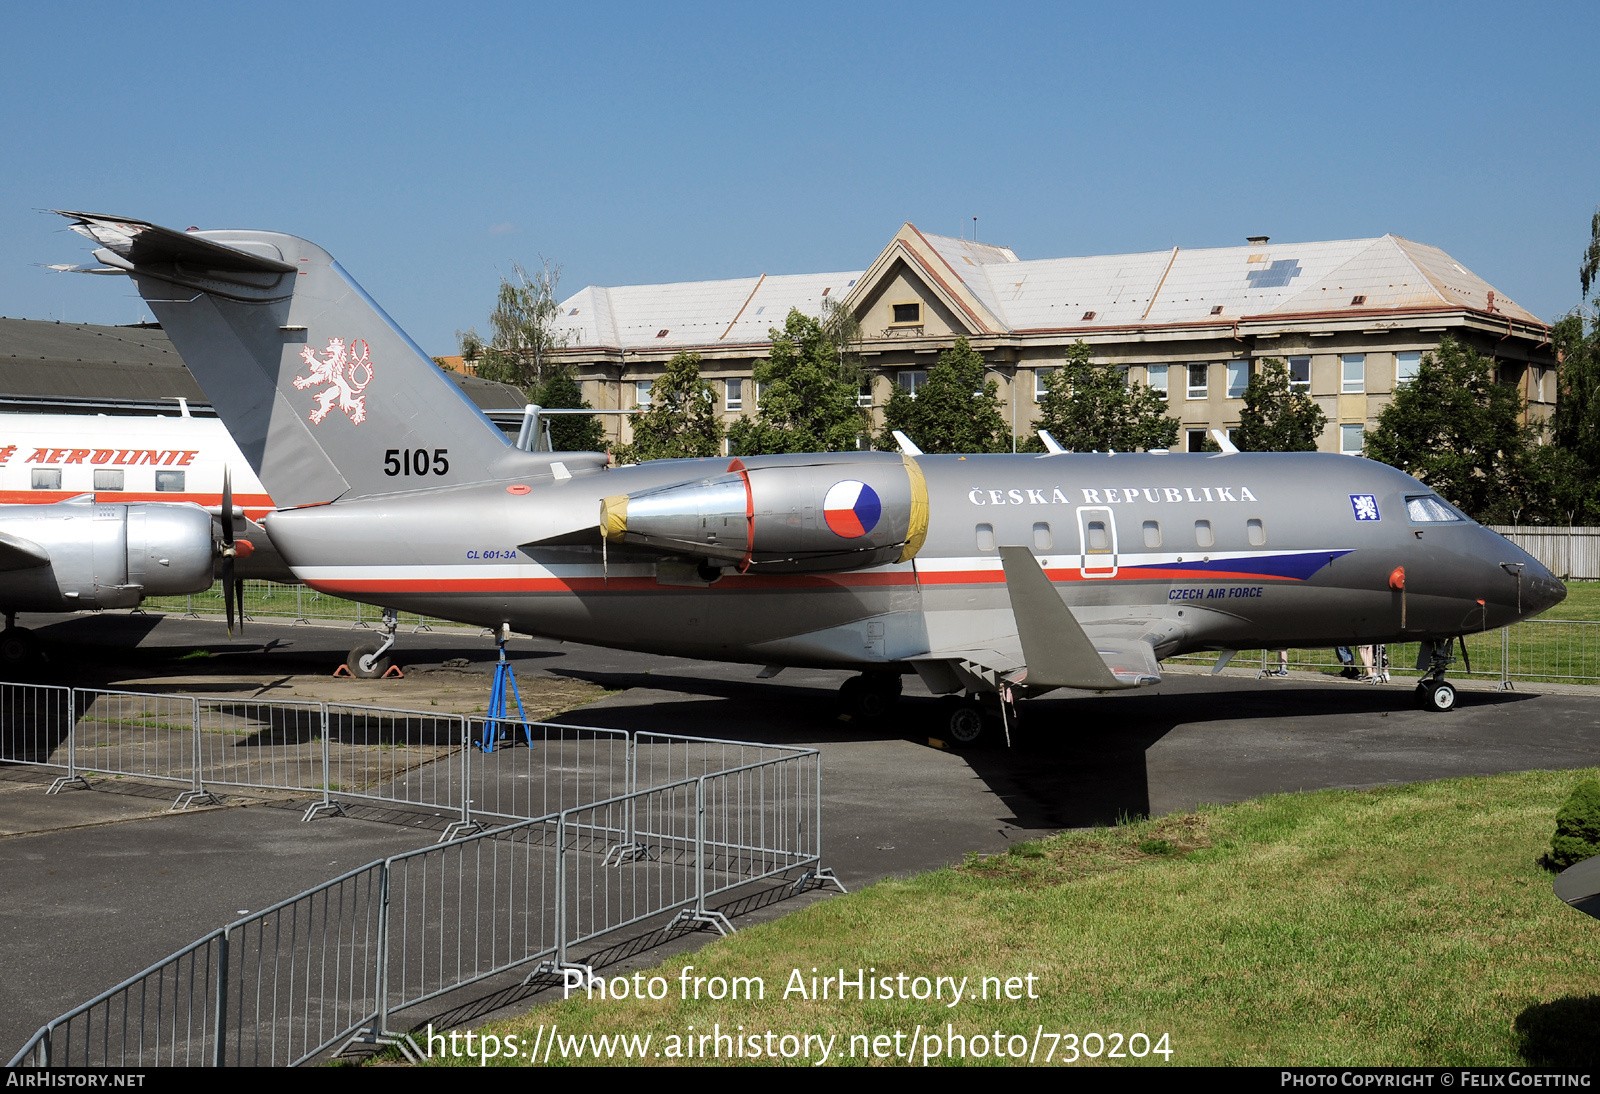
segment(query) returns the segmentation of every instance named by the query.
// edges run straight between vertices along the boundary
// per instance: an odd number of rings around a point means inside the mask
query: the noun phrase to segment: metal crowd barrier
[[[316,795],[305,816],[344,812],[346,804],[365,801],[433,811],[452,818],[442,840],[494,823],[536,818],[642,789],[807,751],[788,747],[536,722],[521,722],[342,703],[205,697],[23,684],[0,684],[0,761],[59,769],[63,773],[48,791],[89,786],[91,777],[120,777],[181,785],[173,809],[217,800],[217,791],[235,789]],[[497,743],[491,752],[480,747],[493,735]]]
[[[589,969],[572,961],[571,948],[652,920],[732,929],[709,900],[743,885],[800,871],[795,888],[811,880],[838,882],[821,865],[820,755],[812,749],[552,725],[531,725],[484,756],[471,743],[496,727],[475,719],[335,704],[211,699],[25,685],[0,685],[0,759],[66,769],[62,780],[117,773],[188,784],[179,801],[221,785],[318,791],[309,816],[353,798],[462,810],[448,842],[379,860],[219,929],[40,1028],[9,1066],[279,1066],[303,1063],[358,1042],[418,1047],[392,1024],[392,1014],[496,975],[532,965],[527,979]],[[482,825],[536,805],[557,807],[492,829]]]
[[[1453,650],[1455,660],[1449,671],[1451,677],[1495,680],[1499,690],[1513,690],[1517,680],[1583,683],[1600,683],[1600,622],[1536,618],[1501,629],[1465,635],[1467,657],[1463,660],[1459,643]],[[1289,650],[1288,667],[1314,671],[1328,671],[1342,667],[1332,649],[1293,649]],[[1387,645],[1390,674],[1401,679],[1421,675],[1415,666],[1419,648],[1417,642]],[[1230,663],[1239,667],[1252,667],[1259,659],[1262,669],[1274,669],[1279,664],[1274,650],[1239,650]],[[1184,655],[1171,660],[1192,663],[1214,663],[1217,654]],[[1362,667],[1358,657],[1354,667]]]

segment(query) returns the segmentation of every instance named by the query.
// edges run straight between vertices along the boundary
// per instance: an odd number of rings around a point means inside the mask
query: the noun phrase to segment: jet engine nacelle
[[[0,607],[7,611],[53,611],[137,606],[144,597],[195,593],[211,588],[213,551],[212,518],[201,507],[182,504],[109,504],[72,500],[55,504],[0,507]]]
[[[923,473],[911,459],[891,454],[859,453],[840,459],[801,463],[780,457],[733,460],[725,474],[607,498],[601,502],[600,528],[607,542],[768,572],[838,572],[909,560],[919,551],[927,531],[928,500]]]

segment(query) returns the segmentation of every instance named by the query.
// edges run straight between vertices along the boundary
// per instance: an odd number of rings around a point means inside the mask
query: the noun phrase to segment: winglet
[[[1142,680],[1120,678],[1115,675],[1061,598],[1028,548],[1019,546],[1001,546],[1000,551],[1009,594],[1026,665],[1024,677],[1012,680],[1033,686],[1060,687],[1094,690],[1119,690],[1141,686]]]
[[[1051,434],[1048,430],[1040,429],[1037,434],[1047,450],[1048,454],[1053,455],[1067,454],[1068,450],[1062,447]]]
[[[1224,430],[1214,428],[1210,431],[1213,438],[1217,443],[1221,450],[1222,455],[1238,454],[1239,450],[1231,441]]]
[[[903,431],[893,429],[892,434],[896,441],[900,452],[906,456],[918,456],[923,455],[922,450],[915,445]]]

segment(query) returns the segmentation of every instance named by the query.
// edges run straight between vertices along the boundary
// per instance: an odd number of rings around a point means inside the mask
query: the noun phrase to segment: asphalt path
[[[849,673],[790,669],[769,680],[755,679],[758,669],[516,637],[508,650],[519,677],[565,676],[595,683],[613,693],[564,717],[571,723],[811,746],[822,750],[825,861],[849,887],[932,868],[1044,833],[1283,792],[1600,764],[1600,690],[1519,685],[1519,691],[1461,690],[1458,710],[1442,715],[1416,709],[1409,683],[1375,688],[1327,677],[1259,681],[1244,675],[1171,674],[1160,686],[1132,693],[1049,697],[1027,703],[1011,744],[958,753],[931,746],[945,708],[911,677],[895,714],[873,725],[841,720],[835,691]],[[275,804],[162,816],[169,791],[125,785],[44,797],[37,769],[0,769],[0,929],[10,960],[0,983],[0,1048],[9,1053],[44,1021],[245,911],[257,909],[376,857],[433,842],[436,831],[402,815],[368,814],[301,824],[299,809]],[[160,670],[201,649],[210,656],[182,661],[184,673],[329,674],[366,635],[341,628],[258,623],[231,639],[216,621],[107,614],[22,618],[50,644],[55,681],[102,685]],[[413,670],[453,668],[481,675],[486,699],[495,652],[493,642],[476,631],[438,629],[400,637],[396,660]],[[796,906],[789,900],[761,909],[758,919]]]

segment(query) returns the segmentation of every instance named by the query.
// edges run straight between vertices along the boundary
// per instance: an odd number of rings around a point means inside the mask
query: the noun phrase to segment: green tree
[[[1317,450],[1317,440],[1327,422],[1327,416],[1306,393],[1292,390],[1286,361],[1276,358],[1268,358],[1262,362],[1260,370],[1250,378],[1244,394],[1244,408],[1232,440],[1239,450],[1277,452]]]
[[[828,310],[822,322],[791,309],[782,331],[771,329],[772,347],[769,358],[756,364],[753,377],[761,393],[756,417],[739,419],[729,431],[730,448],[740,455],[851,450],[857,447],[857,438],[868,429],[867,412],[856,403],[862,376],[841,338],[849,338],[853,318],[838,307]]]
[[[604,427],[596,416],[556,415],[549,418],[552,449],[556,451],[599,451],[604,449],[606,443]],[[592,409],[591,405],[583,398],[581,388],[570,366],[547,367],[547,378],[530,393],[530,400],[541,407],[553,409]]]
[[[1435,352],[1423,355],[1415,380],[1399,389],[1366,439],[1366,455],[1412,474],[1474,517],[1492,517],[1524,507],[1529,445],[1536,431],[1523,425],[1524,402],[1517,387],[1495,383],[1490,360],[1446,337]]]
[[[486,343],[474,328],[456,332],[464,360],[475,364],[479,377],[527,389],[544,382],[551,352],[567,344],[567,335],[554,328],[559,312],[558,286],[560,267],[542,259],[541,269],[531,274],[520,265],[514,265],[515,280],[502,277],[494,310],[490,316],[491,336]]]
[[[1131,383],[1122,369],[1092,365],[1090,348],[1080,340],[1068,348],[1064,366],[1049,373],[1044,380],[1046,391],[1039,404],[1038,429],[1048,430],[1062,446],[1074,452],[1168,449],[1176,445],[1180,423],[1168,415],[1167,398],[1160,392],[1145,385]],[[1036,441],[1029,449],[1038,450]]]
[[[954,345],[940,353],[935,364],[914,394],[897,383],[885,408],[885,426],[875,442],[880,449],[891,450],[897,447],[892,431],[902,430],[922,451],[933,453],[989,453],[1010,451],[1011,443],[1009,427],[1000,413],[996,380],[985,378],[986,367],[982,357],[965,338],[958,338]]]
[[[715,456],[720,454],[724,432],[711,385],[699,376],[700,354],[682,351],[668,362],[664,373],[651,384],[649,409],[631,417],[634,441],[613,451],[613,458],[617,464],[637,463],[656,459]]]

